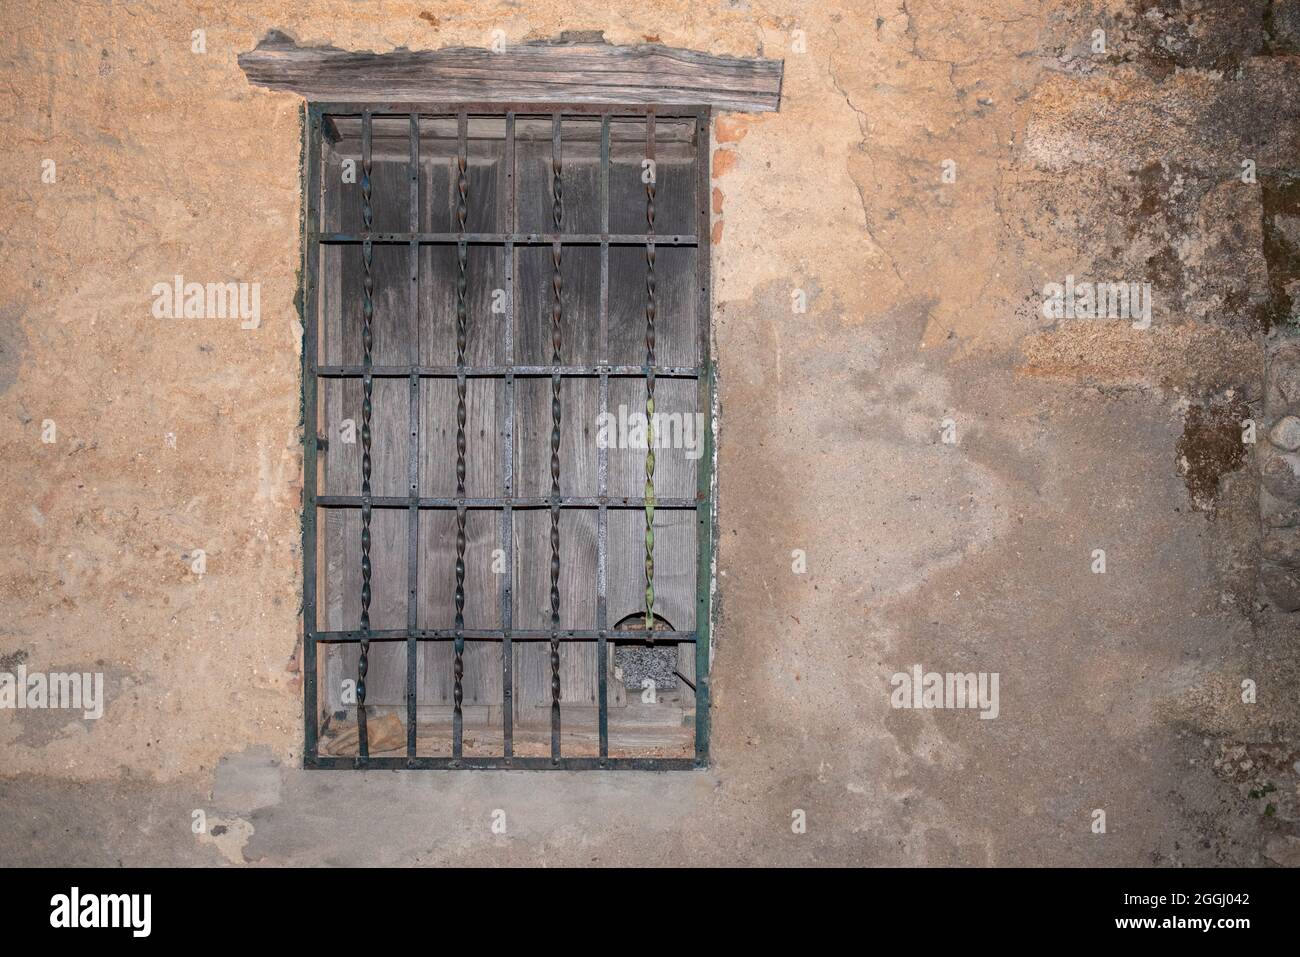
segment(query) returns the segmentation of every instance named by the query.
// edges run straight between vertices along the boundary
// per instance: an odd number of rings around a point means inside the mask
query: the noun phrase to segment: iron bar
[[[558,507],[562,509],[575,508],[627,508],[644,509],[647,500],[637,497],[584,496],[508,497],[464,498],[458,497],[420,497],[417,505],[423,509],[451,509],[462,507],[480,509],[514,508],[521,509]],[[328,508],[354,508],[363,506],[366,502],[364,496],[337,494],[317,496],[317,506]],[[406,508],[411,504],[408,496],[369,496],[369,502],[373,508]],[[700,503],[696,498],[655,499],[654,505],[658,509],[695,509]]]
[[[466,362],[467,332],[467,245],[463,240],[457,245],[456,328],[457,381],[456,481],[458,498],[462,500],[456,507],[455,626],[458,631],[464,628],[466,525],[466,508],[463,502],[466,492],[466,378],[463,372]],[[463,663],[464,643],[463,636],[455,641],[453,673],[453,757],[461,757],[463,745]],[[458,118],[457,194],[456,219],[460,235],[464,236],[467,217],[467,115],[462,112]]]
[[[411,637],[421,642],[454,642],[458,633],[469,641],[501,641],[505,639],[533,642],[550,641],[552,635],[557,635],[560,641],[587,642],[598,642],[601,634],[598,629],[572,629],[555,632],[550,629],[445,629],[404,629],[372,630],[366,633],[369,641],[403,641]],[[311,641],[319,643],[356,643],[362,640],[362,631],[310,631],[309,636]],[[642,641],[652,633],[641,629],[606,631],[607,642],[614,644],[632,644]],[[696,641],[696,632],[656,630],[653,634],[657,641],[667,644],[692,643]]]
[[[315,643],[307,638],[318,624],[316,606],[318,553],[316,496],[318,479],[318,380],[312,372],[318,353],[319,274],[321,250],[316,240],[320,230],[321,207],[322,117],[318,108],[308,107],[305,112],[304,167],[306,171],[304,229],[303,349],[302,354],[303,370],[304,502],[302,555],[303,575],[303,644],[302,667],[304,686],[304,756],[307,761],[316,755],[319,730],[318,685],[318,664]]]
[[[569,233],[467,233],[462,236],[459,232],[428,232],[412,231],[375,233],[369,239],[374,244],[404,244],[415,242],[424,245],[458,245],[463,242],[473,245],[503,245],[507,243],[518,246],[571,246],[590,245],[641,246],[651,238],[646,234]],[[360,245],[366,241],[365,233],[329,232],[320,234],[318,242],[324,245]],[[698,237],[690,234],[656,236],[656,242],[660,245],[690,247],[698,245]]]
[[[552,376],[552,399],[551,468],[552,492],[550,540],[551,548],[551,625],[553,633],[558,633],[560,600],[559,581],[560,565],[559,500],[560,496],[561,376],[555,372]],[[557,241],[552,246],[553,271],[552,336],[552,365],[557,367],[561,364],[562,328],[562,245]],[[553,113],[552,165],[553,219],[555,233],[561,233],[563,213],[562,177],[561,113]],[[561,739],[559,648],[558,637],[552,637],[550,652],[552,677],[551,742],[552,761],[560,759]]]
[[[710,724],[710,670],[712,595],[712,563],[715,552],[713,509],[716,491],[713,474],[715,416],[713,403],[716,387],[716,372],[711,359],[711,277],[711,260],[708,244],[710,233],[710,156],[708,151],[710,111],[702,108],[695,118],[696,142],[696,190],[697,230],[706,240],[696,253],[696,290],[697,360],[706,373],[698,381],[698,406],[709,424],[704,430],[703,456],[697,461],[697,551],[695,679],[695,765],[702,768],[708,764]]]
[[[409,377],[409,399],[408,488],[410,500],[407,513],[407,628],[413,631],[417,628],[419,566],[418,543],[419,524],[420,446],[421,417],[420,400],[420,377],[414,370],[420,362],[421,338],[419,272],[420,246],[413,241],[410,245],[410,284],[412,329],[410,339],[412,370]],[[406,670],[407,758],[415,758],[417,751],[417,700],[418,644],[413,638],[407,641]],[[409,192],[408,219],[412,230],[419,229],[419,115],[411,114],[409,118]]]
[[[430,770],[462,769],[469,770],[544,770],[569,771],[598,770],[685,771],[698,766],[692,758],[646,758],[624,757],[615,758],[577,757],[560,758],[546,757],[527,757],[478,756],[461,758],[441,757],[423,757],[411,758],[377,757],[367,762],[367,767],[376,770],[399,770],[403,769]],[[354,759],[320,755],[309,757],[306,763],[309,768],[325,770],[343,769],[354,767]]]
[[[363,326],[362,330],[363,364],[361,522],[361,561],[362,579],[360,624],[363,634],[370,631],[371,575],[371,462],[372,439],[371,432],[373,385],[370,369],[373,359],[373,248],[368,239],[363,246]],[[373,224],[371,169],[371,114],[363,113],[361,198],[364,233],[370,234]],[[368,736],[365,681],[368,669],[369,641],[363,640],[360,646],[356,692],[359,751],[360,761],[364,762],[368,756]]]
[[[502,642],[503,698],[503,756],[508,765],[513,755],[513,651],[510,632],[513,626],[513,510],[508,501],[501,509],[502,559],[504,563],[501,622],[504,633]],[[508,500],[513,497],[514,407],[515,382],[513,372],[503,373],[503,396],[504,406],[502,436],[502,495]],[[502,347],[498,359],[513,366],[515,360],[514,343],[514,280],[515,256],[513,243],[507,242],[504,248],[505,292],[505,314],[501,329]],[[506,119],[505,164],[507,181],[506,194],[507,209],[506,223],[512,234],[516,229],[515,115],[508,112]]]
[[[598,746],[602,765],[608,757],[608,657],[607,640],[608,620],[607,595],[608,581],[608,505],[597,505],[597,602]],[[598,324],[598,366],[607,370],[609,361],[609,316],[610,246],[606,240],[600,246],[600,282]],[[608,233],[610,212],[610,117],[601,116],[600,175],[600,227],[603,234]],[[597,443],[597,496],[604,499],[608,492],[608,449],[606,443]],[[608,414],[610,395],[610,374],[604,370],[599,377],[599,408],[602,422]]]
[[[654,540],[653,521],[654,517],[655,429],[655,377],[654,372],[656,344],[656,304],[655,202],[656,178],[655,155],[655,114],[649,111],[646,117],[646,148],[647,160],[643,174],[645,180],[647,233],[646,254],[646,290],[647,296],[645,309],[646,327],[645,335],[646,353],[646,413],[645,502],[645,628],[652,632],[654,625]]]
[[[554,108],[543,102],[515,101],[433,101],[399,100],[369,101],[322,101],[315,103],[318,109],[334,118],[355,117],[367,112],[380,116],[404,116],[412,112],[448,115],[464,112],[471,114],[500,115],[507,111],[523,116],[544,117],[553,114]],[[652,109],[661,118],[694,119],[699,111],[691,107],[667,104],[608,104],[566,103],[562,109],[562,113],[577,115],[608,115],[616,117],[640,117]]]
[[[458,378],[462,373],[471,378],[477,377],[500,378],[504,376],[549,378],[558,372],[562,378],[595,378],[603,376],[629,378],[640,378],[646,376],[646,365],[598,365],[563,365],[559,366],[511,365],[469,366],[462,370],[455,366],[409,366],[403,365],[373,366],[370,374],[376,378],[406,378],[413,374],[423,378]],[[353,365],[327,365],[317,367],[316,374],[323,378],[358,378],[365,374],[362,366]],[[653,371],[657,378],[695,379],[702,375],[702,369],[695,367],[671,366],[655,366]]]

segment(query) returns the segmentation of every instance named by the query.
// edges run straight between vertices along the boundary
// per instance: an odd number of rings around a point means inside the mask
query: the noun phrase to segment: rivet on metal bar
[[[368,736],[365,681],[368,669],[372,567],[370,558],[371,538],[371,432],[373,381],[372,377],[373,321],[373,246],[367,237],[362,247],[364,276],[363,281],[363,325],[362,332],[363,354],[362,455],[361,563],[362,577],[360,628],[365,638],[361,641],[356,692],[359,754],[363,762],[368,756]],[[363,114],[361,191],[363,230],[368,238],[373,228],[373,211],[371,203],[371,155],[372,119],[368,110]]]
[[[561,378],[557,370],[552,376],[552,404],[551,463],[552,492],[550,541],[551,615],[552,638],[550,648],[550,659],[552,675],[551,748],[553,762],[558,761],[561,753],[561,736],[559,656],[560,598],[559,582],[560,564],[560,538],[559,534],[560,498]],[[562,277],[561,268],[562,244],[553,244],[552,362],[555,367],[561,366],[562,324]],[[561,170],[561,114],[555,113],[553,117],[552,163],[553,171],[553,221],[556,234],[561,233],[563,210]]]
[[[467,245],[462,239],[457,248],[457,281],[456,290],[457,330],[457,421],[456,444],[457,451],[456,474],[458,499],[466,496],[466,377],[463,371],[466,363],[467,329]],[[463,678],[465,579],[466,509],[463,501],[457,506],[456,549],[455,627],[457,631],[454,655],[453,757],[461,757],[463,745]],[[457,161],[457,224],[460,235],[464,235],[467,216],[467,114],[461,113],[458,120],[459,146]]]

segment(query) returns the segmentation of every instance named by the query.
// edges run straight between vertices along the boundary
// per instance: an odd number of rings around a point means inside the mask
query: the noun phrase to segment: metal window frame
[[[304,105],[302,173],[305,194],[301,296],[303,327],[302,376],[304,479],[302,519],[304,768],[317,769],[684,770],[707,767],[709,760],[713,560],[716,538],[716,369],[712,359],[710,208],[711,109],[707,107],[521,103],[388,102],[315,102]],[[420,509],[499,509],[501,543],[508,557],[513,555],[512,526],[514,508],[595,508],[597,512],[597,629],[560,630],[558,641],[593,641],[597,644],[599,756],[524,757],[512,754],[513,712],[512,641],[554,641],[553,630],[512,628],[512,573],[503,584],[501,629],[416,629],[414,590],[419,563],[408,554],[408,626],[405,630],[321,631],[317,627],[317,521],[320,508],[361,507],[407,508],[414,517]],[[353,243],[409,244],[418,279],[420,245],[482,243],[505,247],[507,312],[502,353],[513,361],[513,246],[518,245],[600,245],[599,362],[582,366],[401,367],[322,366],[317,363],[320,247]],[[601,409],[608,409],[610,377],[694,378],[698,384],[698,408],[707,419],[695,499],[655,499],[655,509],[695,509],[697,537],[696,627],[692,632],[611,631],[606,609],[607,509],[644,508],[644,499],[607,496],[607,452],[598,449],[597,497],[514,497],[512,475],[514,378],[558,375],[562,378],[598,377]],[[411,157],[418,170],[418,116],[457,116],[463,149],[466,115],[506,117],[506,158],[513,176],[516,114],[601,117],[601,233],[589,235],[420,233],[418,182],[411,182],[411,233],[336,234],[321,231],[322,189],[321,156],[324,117],[334,115],[411,117]],[[318,495],[318,381],[324,378],[409,378],[412,432],[418,432],[419,382],[425,378],[502,377],[506,399],[503,422],[503,496],[488,499],[418,497],[418,457],[411,456],[412,492],[409,498]],[[695,204],[697,228],[694,236],[652,236],[654,244],[695,246],[695,286],[700,365],[696,367],[613,366],[608,363],[609,246],[646,244],[647,235],[609,235],[609,121],[614,118],[691,118],[696,124]],[[318,645],[364,641],[404,641],[407,646],[407,754],[403,756],[335,756],[319,754]],[[643,642],[652,635],[661,644],[692,643],[695,647],[695,757],[612,757],[608,755],[607,645]],[[417,756],[415,664],[418,642],[451,641],[462,647],[465,640],[502,642],[503,694],[503,746],[501,755],[463,756],[454,732],[452,756]],[[517,190],[512,182],[508,200],[509,225],[514,229]],[[416,548],[415,520],[408,530],[411,550]]]

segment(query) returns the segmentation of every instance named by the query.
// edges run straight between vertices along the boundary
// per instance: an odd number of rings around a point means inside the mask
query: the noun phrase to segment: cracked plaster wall
[[[1295,231],[1284,196],[1299,154],[1295,3],[1248,4],[969,2],[346,3],[9,3],[3,12],[0,118],[7,143],[5,256],[0,257],[0,457],[3,461],[0,654],[23,654],[29,668],[75,667],[113,675],[106,718],[35,730],[7,715],[0,723],[5,772],[94,780],[204,776],[227,754],[259,745],[292,766],[300,740],[298,513],[301,479],[296,295],[300,209],[298,100],[248,86],[234,59],[273,26],[304,42],[359,49],[487,44],[497,29],[511,42],[597,28],[613,43],[645,42],[786,60],[781,113],[716,119],[713,164],[715,315],[723,415],[715,738],[722,835],[821,801],[838,831],[801,847],[812,857],[943,862],[1256,860],[1265,837],[1285,855],[1290,832],[1262,832],[1246,793],[1265,764],[1293,790],[1285,752],[1296,714],[1277,694],[1294,675],[1294,634],[1258,596],[1259,496],[1254,470],[1185,454],[1188,410],[1213,437],[1238,428],[1232,408],[1263,416],[1265,346],[1288,332]],[[913,662],[1007,673],[1003,718],[970,723],[888,709],[886,677]],[[260,282],[263,322],[255,331],[219,321],[163,322],[150,315],[151,286],[175,276]],[[1041,288],[1067,274],[1153,283],[1153,326],[1043,319]],[[1136,842],[1104,846],[1075,831],[1091,807],[1108,800]],[[1101,583],[1078,571],[1103,541],[1123,572]],[[1272,691],[1253,712],[1235,700],[1243,673]],[[1275,750],[1243,772],[1231,748]],[[808,550],[810,574],[790,574],[790,549]],[[1259,185],[1238,181],[1243,157],[1258,163]],[[791,290],[809,293],[808,313],[791,315]],[[942,420],[956,422],[958,444],[939,442]],[[192,30],[206,30],[206,53],[191,52]],[[1096,28],[1108,31],[1105,55],[1089,46]],[[56,183],[41,182],[42,160],[57,162]],[[194,548],[208,555],[203,577],[191,572]],[[39,441],[44,421],[57,423],[57,442]]]

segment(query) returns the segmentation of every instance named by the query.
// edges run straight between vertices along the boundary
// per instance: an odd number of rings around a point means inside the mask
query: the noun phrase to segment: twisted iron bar
[[[558,760],[560,755],[560,665],[558,633],[560,628],[560,601],[559,578],[560,568],[559,501],[560,495],[561,377],[558,371],[552,374],[551,491],[552,496],[550,537],[551,553],[550,573],[551,629],[550,651],[552,704],[552,760]],[[552,245],[553,275],[552,279],[553,295],[551,314],[552,364],[557,367],[561,365],[562,324],[562,278],[561,267],[562,245],[558,241]],[[557,234],[561,232],[563,212],[561,168],[561,122],[560,113],[553,116],[553,152],[552,156],[553,218],[554,229]]]
[[[462,237],[457,246],[458,270],[456,290],[457,332],[457,430],[456,437],[457,459],[456,466],[457,496],[463,498],[466,493],[466,378],[465,371],[467,336],[467,244],[464,237],[466,227],[468,179],[466,174],[467,156],[466,116],[460,116],[460,142],[457,160],[457,182],[458,202],[456,212],[458,230]],[[466,527],[466,508],[462,501],[457,507],[456,551],[455,624],[454,669],[453,756],[458,757],[462,754],[463,730],[463,666],[464,638],[461,632],[464,627]]]
[[[372,565],[370,556],[371,544],[372,401],[373,389],[373,316],[374,312],[373,247],[370,237],[373,225],[372,192],[371,115],[367,112],[363,118],[362,164],[361,190],[363,229],[363,322],[362,333],[363,355],[362,456],[361,562],[362,578],[360,629],[362,633],[356,690],[359,752],[361,759],[368,758],[368,730],[366,706],[366,678],[368,670]]]
[[[647,645],[653,642],[655,592],[654,587],[654,539],[653,524],[655,504],[655,492],[654,485],[656,440],[655,423],[656,302],[655,202],[656,184],[655,145],[655,117],[651,112],[647,117],[646,213],[647,225],[646,263],[647,267],[646,284],[646,389],[647,449],[645,463],[645,574],[646,578],[645,599],[645,629],[651,634],[647,636]]]

